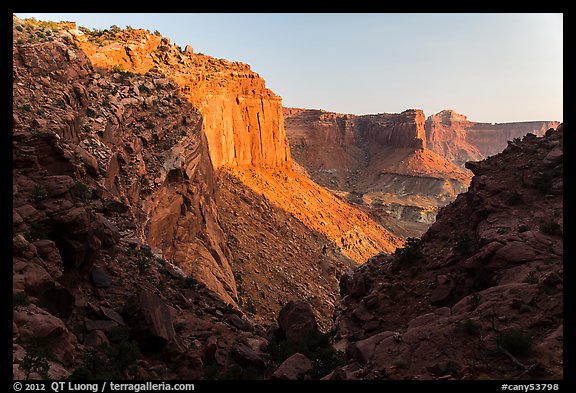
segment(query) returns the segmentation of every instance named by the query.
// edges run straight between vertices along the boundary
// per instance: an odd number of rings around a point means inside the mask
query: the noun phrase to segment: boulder
[[[245,368],[252,367],[260,372],[266,369],[266,365],[260,354],[253,350],[247,345],[243,343],[237,342],[231,349],[230,355],[232,359],[236,361],[240,366]]]
[[[109,248],[118,243],[120,239],[120,233],[118,227],[102,215],[98,215],[98,217],[93,221],[92,226],[94,233],[101,241],[104,248]]]
[[[304,355],[300,353],[296,353],[284,361],[275,371],[272,375],[270,379],[291,380],[298,380],[303,379],[304,376],[312,370],[312,364],[310,360]]]
[[[318,331],[317,321],[309,304],[301,301],[289,301],[280,311],[278,317],[278,323],[281,335],[285,339],[297,341],[311,334],[319,332]]]
[[[168,341],[173,340],[176,336],[173,325],[172,317],[168,306],[155,294],[144,290],[140,290],[127,300],[123,309],[122,314],[127,324],[131,327],[135,339],[138,341],[143,352],[157,352],[162,350]]]
[[[235,314],[227,314],[226,316],[226,320],[232,325],[240,330],[244,331],[249,332],[253,331],[254,329],[253,325],[248,321],[242,318]]]
[[[211,364],[216,363],[216,352],[218,349],[218,338],[215,336],[209,336],[206,342],[203,349],[202,358],[204,364]]]
[[[45,346],[54,357],[54,359],[65,365],[71,365],[75,359],[75,348],[77,341],[76,337],[69,331],[61,320],[48,312],[34,305],[30,305],[26,310],[13,311],[13,319],[17,326],[22,342],[27,343],[35,342]]]
[[[112,279],[108,273],[102,269],[97,267],[96,267],[92,269],[91,274],[91,278],[94,285],[98,288],[108,288],[112,283]]]

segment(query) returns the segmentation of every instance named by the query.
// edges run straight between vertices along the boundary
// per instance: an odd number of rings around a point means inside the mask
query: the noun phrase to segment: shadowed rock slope
[[[549,379],[563,377],[563,125],[556,131],[551,129],[541,138],[531,135],[510,143],[503,152],[480,162],[470,162],[466,165],[474,174],[469,190],[439,212],[437,220],[418,241],[392,255],[382,255],[373,258],[341,280],[341,301],[336,310],[336,346],[348,354],[348,364],[331,377],[374,379],[384,378],[399,379],[471,379],[494,378]]]

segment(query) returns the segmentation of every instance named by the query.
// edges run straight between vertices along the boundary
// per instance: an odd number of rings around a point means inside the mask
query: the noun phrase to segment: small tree
[[[36,373],[43,379],[49,379],[48,373],[50,368],[49,359],[51,356],[50,352],[42,345],[38,341],[34,341],[29,345],[28,345],[26,354],[23,358],[19,366],[25,373],[25,380],[29,380],[33,372]]]

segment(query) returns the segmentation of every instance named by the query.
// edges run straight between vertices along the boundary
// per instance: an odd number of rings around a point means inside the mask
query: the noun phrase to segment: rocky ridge
[[[475,174],[468,191],[440,211],[437,220],[420,239],[393,254],[374,257],[341,280],[341,301],[336,310],[336,346],[348,354],[347,365],[338,371],[339,378],[446,379],[547,379],[562,378],[563,366],[563,125],[557,131],[550,128],[542,138],[527,134],[522,140],[511,141],[503,152],[480,162],[468,162],[465,166]]]

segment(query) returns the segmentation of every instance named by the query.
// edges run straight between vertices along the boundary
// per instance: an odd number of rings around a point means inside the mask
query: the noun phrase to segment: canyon
[[[281,98],[266,87],[265,81],[246,64],[214,58],[170,43],[170,39],[143,29],[88,30],[70,22],[48,22],[13,19],[13,379],[457,379],[506,378],[520,374],[527,378],[562,378],[563,125],[555,124],[539,136],[513,137],[502,154],[461,167],[453,146],[435,154],[455,128],[438,119],[429,138],[423,111],[412,109],[400,113],[358,116],[283,107]],[[490,138],[501,136],[484,124],[468,142],[486,157]],[[521,354],[501,340],[511,329],[530,340],[531,350]]]
[[[467,189],[471,176],[469,172],[448,161],[428,148],[425,130],[425,116],[421,110],[407,110],[399,114],[354,115],[333,113],[320,110],[285,108],[285,126],[294,160],[300,164],[314,181],[331,190],[345,201],[363,209],[388,228],[404,237],[419,237],[435,219],[439,207],[446,205]]]

